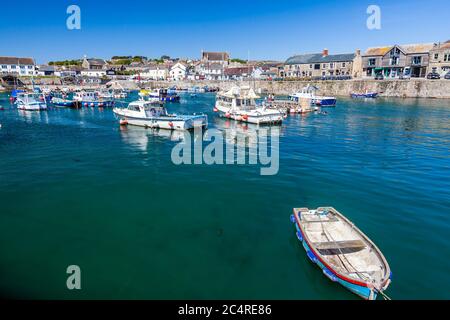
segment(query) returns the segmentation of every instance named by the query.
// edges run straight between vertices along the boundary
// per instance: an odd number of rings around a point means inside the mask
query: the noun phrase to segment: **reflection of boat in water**
[[[264,106],[257,106],[255,100],[260,98],[254,91],[252,88],[243,86],[244,87],[238,87],[236,86],[225,92],[219,92],[217,95],[214,111],[219,113],[220,116],[238,121],[256,124],[274,124],[281,123],[283,119],[283,115],[279,110],[267,108]]]
[[[274,135],[279,136],[280,132],[278,126],[274,127],[255,124],[232,121],[231,119],[215,118],[215,122],[216,128],[224,133],[225,141],[227,144],[231,144],[236,145],[240,147],[245,147],[256,148],[258,145],[258,138],[261,137],[261,134],[268,135],[273,137]],[[208,134],[208,131],[205,133]]]
[[[196,127],[207,127],[207,115],[185,115],[169,114],[164,106],[164,104],[158,101],[153,101],[139,100],[130,103],[127,108],[114,108],[113,112],[121,118],[121,124],[127,125],[127,124],[145,127],[148,128],[158,128],[172,130],[190,130]]]
[[[27,110],[24,110],[18,109],[18,113],[26,122],[31,123],[35,122],[40,123],[48,123],[48,113],[46,112],[31,112]]]
[[[166,139],[174,142],[178,142],[184,140],[184,132],[174,130],[172,131],[160,129],[147,129],[140,127],[133,127],[121,126],[120,129],[121,136],[123,141],[132,146],[142,151],[147,151],[150,136],[151,137],[157,137]]]
[[[40,93],[31,93],[19,92],[21,93],[17,93],[15,103],[16,104],[18,109],[22,110],[31,111],[38,111],[45,110],[47,109],[47,105],[46,100],[44,94]]]

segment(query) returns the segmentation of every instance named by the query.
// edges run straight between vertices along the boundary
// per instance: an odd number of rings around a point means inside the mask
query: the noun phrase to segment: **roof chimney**
[[[323,57],[325,57],[329,55],[329,53],[328,49],[323,49]]]

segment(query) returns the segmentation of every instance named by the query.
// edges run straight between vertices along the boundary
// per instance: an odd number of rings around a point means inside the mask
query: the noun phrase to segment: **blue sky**
[[[213,1],[161,1],[71,0],[37,1],[23,0],[18,2],[10,1],[0,4],[0,55],[34,57],[39,64],[53,60],[79,58],[83,56],[108,58],[114,55],[142,55],[150,57],[158,57],[165,54],[175,57],[199,58],[201,50],[230,52],[232,57],[242,58],[283,60],[296,53],[318,52],[327,47],[331,53],[344,53],[373,46],[400,43],[434,42],[450,40],[450,0],[409,1],[359,0],[287,1],[283,0]],[[66,25],[66,9],[71,3],[81,7],[81,30],[67,30]],[[366,26],[366,9],[371,3],[381,7],[381,30],[368,30]]]

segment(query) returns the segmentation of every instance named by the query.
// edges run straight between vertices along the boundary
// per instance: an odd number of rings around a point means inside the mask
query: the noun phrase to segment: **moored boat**
[[[282,122],[283,118],[283,113],[276,109],[267,108],[265,105],[258,106],[256,103],[256,99],[260,98],[254,91],[252,88],[243,86],[244,87],[232,87],[229,91],[219,92],[216,97],[216,101],[214,111],[218,113],[219,116],[239,121],[257,124],[278,124]]]
[[[76,104],[75,103],[73,100],[65,99],[58,97],[53,97],[51,101],[52,104],[58,107],[72,107]]]
[[[18,109],[22,110],[33,111],[38,111],[45,110],[47,109],[47,105],[45,97],[42,93],[33,93],[19,92],[21,93],[17,93],[15,103],[16,104]]]
[[[308,99],[310,100],[312,105],[324,107],[332,107],[336,106],[337,99],[335,97],[317,96],[315,92],[319,89],[317,87],[310,85],[309,85],[305,87],[300,91],[289,96],[290,99],[294,101],[298,101],[301,99]]]
[[[173,130],[190,130],[196,127],[202,127],[206,128],[208,123],[206,115],[185,115],[169,114],[164,106],[164,104],[159,101],[149,101],[142,99],[130,103],[127,108],[114,108],[113,111],[120,119],[120,123],[123,125],[134,125],[149,128],[155,128]]]
[[[367,300],[376,300],[378,293],[386,297],[384,293],[391,281],[391,270],[384,256],[375,244],[349,220],[332,207],[321,207],[314,210],[306,208],[294,209],[291,218],[297,229],[297,236],[306,251],[308,258],[322,269],[324,275],[332,281],[340,284],[352,292]]]
[[[111,98],[106,98],[99,97],[98,93],[94,91],[83,91],[79,92],[76,92],[73,97],[74,103],[78,103],[82,106],[87,107],[110,107],[114,106],[114,100]]]
[[[367,92],[363,93],[351,93],[351,97],[354,98],[375,98],[379,95],[378,94],[377,92]]]
[[[180,100],[180,96],[174,92],[173,91],[169,91],[168,89],[161,88],[159,89],[155,89],[151,91],[145,90],[141,90],[139,93],[140,97],[158,99],[159,101],[166,102],[179,102]]]

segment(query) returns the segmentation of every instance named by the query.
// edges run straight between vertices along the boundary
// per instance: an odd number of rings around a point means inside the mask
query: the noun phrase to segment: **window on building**
[[[2,65],[2,69],[7,69],[7,65]]]
[[[25,69],[25,66],[22,65],[21,67],[20,65],[20,69]]]
[[[334,68],[334,63],[330,63],[330,67],[331,69]]]
[[[320,70],[320,64],[315,64],[314,67],[315,70]]]
[[[437,60],[438,60],[439,56],[439,55],[437,52],[434,56],[434,59]]]
[[[375,58],[371,58],[370,60],[369,58],[368,65],[371,66],[375,66],[376,64],[376,59]]]
[[[391,65],[398,65],[399,61],[399,58],[397,56],[393,56],[391,59]]]
[[[326,68],[326,64],[323,64],[322,67],[324,70]]]
[[[346,68],[346,63],[344,61],[342,64],[343,69],[345,66]]]
[[[394,48],[396,49],[391,50],[390,55],[392,57],[400,55],[400,50],[398,48]]]
[[[420,56],[414,56],[412,59],[412,64],[416,65],[420,65],[422,61],[422,57]]]
[[[311,63],[310,65],[310,69],[313,69],[313,65]]]
[[[444,57],[444,61],[450,61],[450,54],[445,54]]]

